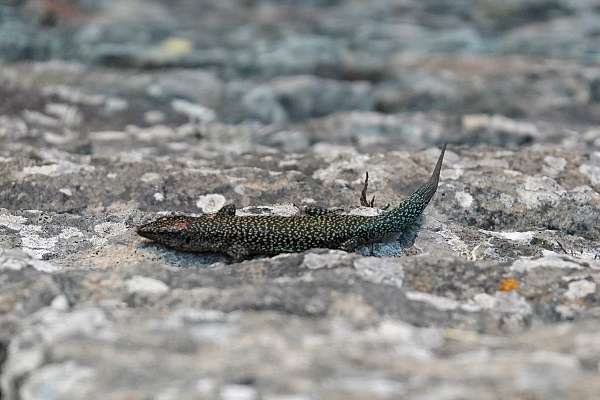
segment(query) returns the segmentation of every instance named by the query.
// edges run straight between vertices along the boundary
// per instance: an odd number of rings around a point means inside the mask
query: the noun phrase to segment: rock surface
[[[600,388],[600,93],[599,7],[593,1],[557,0],[466,1],[318,0],[302,1],[14,0],[0,4],[0,223],[0,399],[148,399],[291,400],[336,399],[597,399]],[[421,222],[400,239],[352,253],[322,249],[231,264],[220,255],[185,254],[156,246],[135,235],[134,227],[164,213],[212,213],[227,203],[236,203],[239,213],[291,215],[307,204],[342,209],[356,214],[375,211],[357,207],[365,170],[378,206],[393,205],[428,178],[443,141],[449,143],[440,186]]]

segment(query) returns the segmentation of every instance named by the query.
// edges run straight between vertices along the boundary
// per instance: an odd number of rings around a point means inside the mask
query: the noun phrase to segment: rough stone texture
[[[586,0],[424,1],[308,0],[304,1],[10,0],[0,4],[0,246],[0,399],[154,399],[282,400],[349,399],[597,399],[600,388],[600,80],[598,37],[600,6]],[[231,264],[221,256],[178,253],[146,242],[132,228],[162,214],[213,212],[233,202],[246,214],[268,213],[291,215],[307,204],[336,208],[353,213],[378,212],[357,207],[365,170],[378,206],[394,205],[429,176],[442,142],[449,142],[439,190],[421,222],[397,241],[365,248],[355,254],[322,249]]]

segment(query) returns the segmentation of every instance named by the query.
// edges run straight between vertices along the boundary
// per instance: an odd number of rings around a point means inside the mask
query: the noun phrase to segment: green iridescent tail
[[[446,148],[446,144],[444,144],[436,165],[429,181],[407,197],[400,205],[380,215],[377,219],[376,225],[381,229],[387,232],[400,232],[413,224],[415,220],[419,217],[432,198],[436,191],[438,186],[441,169]]]

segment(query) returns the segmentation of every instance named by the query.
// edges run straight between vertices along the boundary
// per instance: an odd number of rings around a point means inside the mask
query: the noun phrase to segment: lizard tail
[[[377,223],[376,227],[394,232],[401,232],[413,223],[419,216],[427,206],[435,193],[438,186],[441,169],[446,148],[446,144],[444,144],[437,162],[429,181],[424,184],[411,194],[398,206],[382,214],[377,217]]]
[[[438,183],[444,156],[447,144],[448,143],[444,143],[439,157],[434,170],[430,179],[429,183],[435,185],[436,189],[438,184]]]
[[[425,206],[427,205],[435,193],[437,189],[439,181],[440,174],[444,156],[447,144],[443,144],[441,152],[429,181],[418,189],[414,194],[418,194]]]

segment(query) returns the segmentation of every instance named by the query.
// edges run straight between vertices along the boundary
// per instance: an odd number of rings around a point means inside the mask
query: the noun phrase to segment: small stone
[[[199,104],[193,103],[186,101],[177,99],[179,100],[174,100],[171,104],[172,108],[177,112],[185,115],[192,120],[202,122],[210,122],[216,119],[216,113],[212,110]]]
[[[201,209],[205,213],[212,213],[216,212],[222,208],[226,203],[226,199],[223,195],[219,194],[208,194],[206,195],[200,196],[196,203],[196,206]]]
[[[452,299],[434,295],[428,293],[412,291],[406,293],[407,298],[413,301],[424,302],[433,306],[441,310],[453,310],[457,309],[460,305],[458,302]]]
[[[163,282],[159,280],[151,278],[136,275],[130,279],[125,282],[127,289],[129,293],[146,294],[162,294],[169,291],[169,287]]]
[[[250,386],[244,385],[226,385],[221,392],[221,398],[224,400],[253,400],[257,399],[258,394],[254,388]]]
[[[144,121],[148,123],[149,124],[156,124],[161,123],[165,120],[165,116],[163,112],[155,110],[151,110],[144,113]]]
[[[568,290],[565,294],[566,297],[571,300],[575,300],[586,297],[586,296],[595,292],[596,290],[596,283],[584,279],[570,282],[568,286]]]
[[[59,189],[59,192],[63,194],[68,197],[70,197],[72,196],[72,192],[71,189],[67,188],[63,188]]]
[[[140,179],[142,182],[147,183],[151,183],[159,181],[161,179],[161,175],[157,173],[149,172],[150,173],[145,173]]]
[[[342,251],[335,250],[331,250],[326,253],[308,253],[304,258],[303,266],[307,268],[312,270],[323,269],[329,269],[338,267],[342,266],[346,264],[347,253]]]
[[[472,196],[469,193],[465,192],[455,192],[455,197],[459,205],[464,209],[469,209],[472,205],[473,201],[474,201]]]
[[[113,114],[113,113],[125,111],[128,107],[128,101],[124,99],[120,98],[108,98],[105,102],[104,106],[107,113],[109,114]]]
[[[594,165],[584,164],[579,167],[579,172],[580,172],[587,177],[588,177],[593,185],[600,185],[600,166]]]

